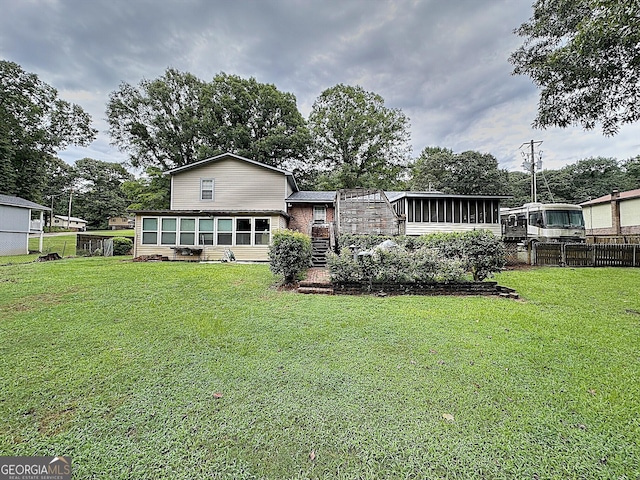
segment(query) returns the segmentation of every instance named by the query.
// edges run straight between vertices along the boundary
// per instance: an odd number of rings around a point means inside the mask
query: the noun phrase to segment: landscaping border
[[[498,285],[497,282],[489,281],[481,282],[432,282],[410,283],[350,282],[332,282],[333,294],[354,295],[368,294],[389,295],[413,295],[434,296],[438,295],[491,296],[498,296],[512,298],[518,298],[517,292],[512,289]]]

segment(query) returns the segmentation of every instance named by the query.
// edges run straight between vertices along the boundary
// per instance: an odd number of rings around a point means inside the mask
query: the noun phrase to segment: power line
[[[541,170],[542,168],[541,152],[538,153],[539,158],[537,163],[535,159],[535,147],[540,145],[543,141],[536,141],[532,140],[529,142],[524,143],[518,148],[521,150],[525,146],[531,147],[529,152],[520,151],[522,155],[524,159],[522,166],[531,173],[531,198],[532,202],[536,203],[537,199],[536,170]]]

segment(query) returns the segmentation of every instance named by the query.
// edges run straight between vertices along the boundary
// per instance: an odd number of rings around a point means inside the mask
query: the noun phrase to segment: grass
[[[61,257],[76,256],[76,232],[66,232],[50,236],[43,237],[43,246],[42,253],[31,253],[27,255],[5,256],[0,256],[0,265],[27,263],[37,260],[40,255],[57,252]],[[134,230],[97,230],[95,231],[82,232],[85,234],[119,236],[134,236]],[[39,247],[39,237],[31,237],[29,240],[29,250],[36,252]]]
[[[80,258],[0,267],[0,455],[71,455],[76,478],[591,478],[636,479],[640,474],[639,338],[640,326],[640,269],[538,269],[500,274],[500,284],[518,289],[523,301],[474,297],[378,297],[308,296],[272,289],[274,279],[265,265],[124,262],[117,258]]]

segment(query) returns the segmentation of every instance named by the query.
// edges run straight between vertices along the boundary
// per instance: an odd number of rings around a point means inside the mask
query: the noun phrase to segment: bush
[[[397,283],[434,281],[443,282],[459,281],[463,279],[466,272],[472,273],[474,281],[482,281],[502,269],[505,264],[505,249],[500,239],[487,230],[481,230],[462,233],[440,233],[416,237],[400,236],[394,237],[375,235],[340,235],[340,243],[343,248],[340,255],[330,255],[328,264],[331,280],[344,282],[355,281],[393,282]],[[375,250],[374,247],[387,239],[392,239],[400,246],[392,251]],[[364,250],[374,250],[371,255],[354,260],[352,251],[345,246],[355,245],[357,253]]]
[[[133,243],[131,239],[124,237],[113,237],[113,252],[114,256],[117,255],[129,255],[133,247]]]
[[[272,242],[269,248],[270,269],[275,274],[283,276],[285,284],[292,284],[310,265],[312,250],[311,239],[307,235],[289,230],[280,230],[273,234]]]

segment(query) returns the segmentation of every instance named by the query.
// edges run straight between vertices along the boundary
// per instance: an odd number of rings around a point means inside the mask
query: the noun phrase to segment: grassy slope
[[[633,478],[640,476],[638,335],[640,324],[640,269],[544,269],[500,274],[499,283],[516,288],[525,299],[521,302],[494,298],[306,296],[270,289],[273,279],[266,266],[174,263],[124,263],[118,259],[91,258],[0,267],[0,455],[71,455],[79,478],[373,478]]]

